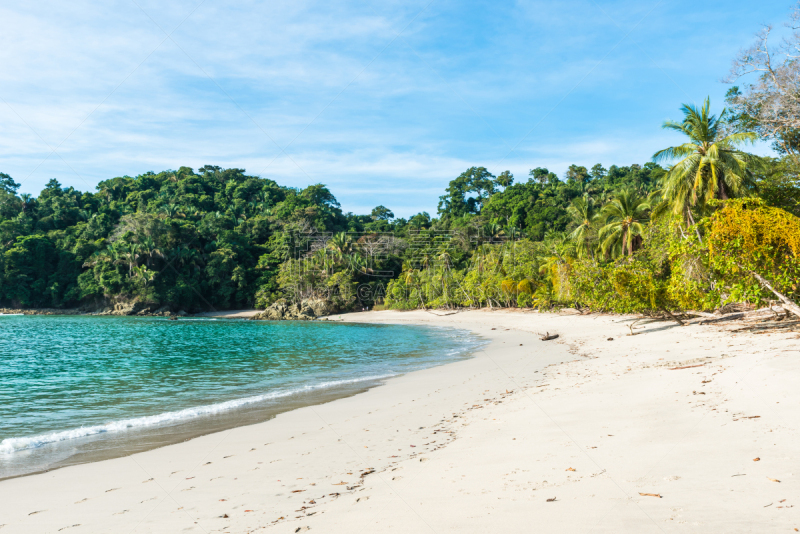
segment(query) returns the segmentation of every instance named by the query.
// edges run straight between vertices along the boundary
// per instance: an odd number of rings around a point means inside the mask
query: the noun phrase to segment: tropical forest
[[[765,305],[777,300],[800,316],[800,124],[799,67],[788,48],[770,48],[767,34],[735,61],[725,102],[676,103],[675,118],[660,125],[674,134],[675,144],[653,154],[651,160],[627,165],[574,164],[561,176],[534,164],[526,177],[476,164],[451,180],[439,199],[437,213],[395,218],[389,201],[366,214],[345,213],[331,190],[321,183],[295,189],[238,169],[211,165],[112,178],[99,183],[95,192],[80,191],[52,179],[38,195],[20,194],[16,178],[0,172],[0,305],[17,308],[48,308],[141,313],[303,306],[310,301],[324,302],[326,310],[508,307],[550,310],[568,307],[593,311],[666,315]],[[771,145],[771,156],[754,156],[753,147]],[[752,83],[736,85],[747,74]]]

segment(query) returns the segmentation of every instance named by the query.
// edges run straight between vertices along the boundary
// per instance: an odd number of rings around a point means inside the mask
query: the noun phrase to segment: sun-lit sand
[[[733,334],[728,327],[651,322],[631,333],[624,317],[477,311],[452,314],[386,311],[345,315],[332,320],[427,324],[466,328],[492,341],[474,358],[390,379],[385,385],[355,396],[288,412],[267,422],[210,435],[131,456],[0,482],[0,533],[257,532],[475,532],[698,532],[791,532],[800,527],[799,435],[800,417],[800,341],[797,334]],[[540,341],[538,333],[559,333],[556,340]]]

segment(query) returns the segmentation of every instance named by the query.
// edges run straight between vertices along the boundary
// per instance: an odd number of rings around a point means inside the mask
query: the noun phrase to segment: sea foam
[[[101,425],[96,425],[26,437],[17,437],[7,438],[0,442],[0,453],[9,454],[19,451],[36,448],[49,444],[106,433],[122,432],[127,430],[180,422],[198,417],[217,414],[247,405],[276,399],[315,390],[345,385],[386,379],[398,375],[394,374],[386,374],[345,380],[332,381],[308,385],[295,389],[279,391],[232,400],[214,404],[196,407],[149,416],[145,416],[114,421]]]

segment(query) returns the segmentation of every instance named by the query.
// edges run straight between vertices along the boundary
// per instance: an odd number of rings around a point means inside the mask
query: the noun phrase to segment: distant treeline
[[[0,305],[17,307],[100,307],[123,301],[190,310],[266,307],[278,300],[327,299],[343,310],[381,304],[396,308],[469,306],[578,307],[623,312],[666,312],[689,309],[713,310],[730,303],[756,304],[772,299],[798,301],[800,289],[800,98],[795,89],[800,67],[790,50],[800,42],[796,33],[779,48],[770,48],[768,31],[734,63],[733,78],[754,70],[766,73],[751,84],[730,88],[727,109],[715,116],[707,99],[701,107],[684,105],[682,120],[662,125],[684,136],[684,143],[657,152],[649,162],[627,166],[570,166],[563,177],[537,166],[521,181],[507,171],[496,174],[476,165],[449,182],[434,216],[423,212],[404,220],[382,205],[365,214],[343,213],[334,195],[321,183],[297,190],[235,169],[206,166],[101,181],[95,192],[81,192],[52,179],[37,197],[19,193],[13,178],[0,172]],[[744,148],[759,139],[771,141],[779,158],[751,156]]]

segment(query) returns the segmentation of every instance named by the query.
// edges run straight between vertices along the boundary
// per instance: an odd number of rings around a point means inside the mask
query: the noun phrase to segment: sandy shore
[[[245,318],[249,318],[259,313],[264,310],[258,310],[247,309],[243,310],[236,310],[222,311],[204,312],[193,315],[197,317],[224,318],[229,319],[238,318],[236,319]]]
[[[800,341],[797,334],[737,334],[712,326],[679,326],[664,322],[650,322],[631,336],[625,318],[475,311],[448,315],[419,312],[372,312],[331,319],[443,325],[470,329],[493,342],[474,358],[388,380],[385,385],[352,397],[285,413],[267,422],[210,435],[131,456],[0,482],[0,534],[62,532],[306,532],[577,532],[794,532],[800,525],[799,435],[800,411]],[[559,333],[557,340],[541,342],[536,332]]]

